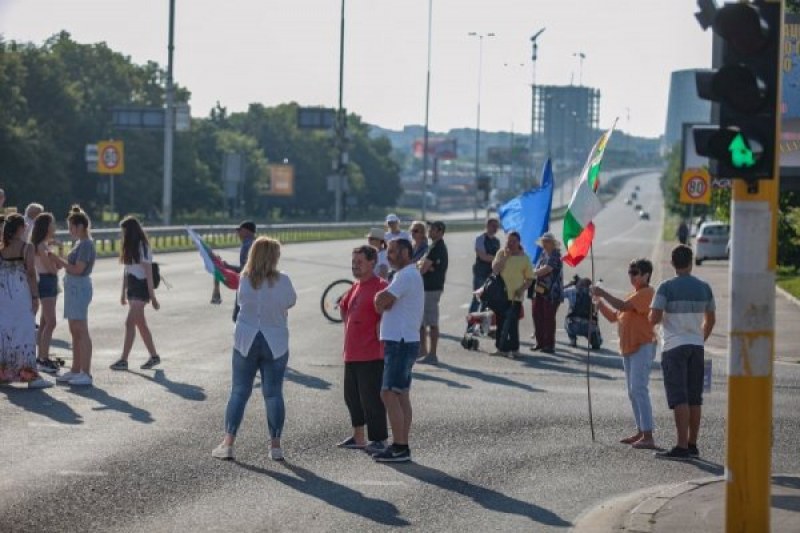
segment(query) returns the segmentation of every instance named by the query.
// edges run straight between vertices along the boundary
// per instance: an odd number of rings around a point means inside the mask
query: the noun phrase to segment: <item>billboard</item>
[[[457,139],[444,137],[429,137],[428,144],[428,155],[441,160],[452,160],[457,158]],[[424,145],[424,139],[415,139],[413,146],[413,151],[414,157],[420,159],[423,157]]]
[[[791,13],[787,12],[785,16],[783,52],[781,64],[782,68],[782,100],[781,104],[782,114],[782,128],[780,142],[780,163],[782,176],[800,177],[800,13]]]

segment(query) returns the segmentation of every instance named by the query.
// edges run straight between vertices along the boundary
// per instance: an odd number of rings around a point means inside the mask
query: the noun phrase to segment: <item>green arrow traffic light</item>
[[[730,152],[732,165],[736,168],[750,168],[756,165],[756,160],[753,152],[748,145],[743,136],[739,133],[733,138],[728,147],[729,152]]]

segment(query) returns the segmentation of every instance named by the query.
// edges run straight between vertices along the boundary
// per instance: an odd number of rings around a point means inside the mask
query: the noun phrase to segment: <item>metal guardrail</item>
[[[287,224],[265,224],[257,225],[257,234],[266,235],[276,238],[284,244],[328,240],[364,238],[370,227],[383,227],[383,222],[365,222]],[[191,250],[194,246],[185,228],[190,227],[201,236],[206,243],[213,248],[236,247],[240,244],[235,232],[237,225],[200,225],[196,226],[157,226],[144,228],[154,250],[160,252]],[[98,255],[107,256],[119,254],[121,245],[121,230],[117,228],[91,230]],[[448,231],[466,231],[483,227],[483,220],[447,220]],[[70,241],[70,236],[66,230],[56,232],[56,238],[66,243]]]

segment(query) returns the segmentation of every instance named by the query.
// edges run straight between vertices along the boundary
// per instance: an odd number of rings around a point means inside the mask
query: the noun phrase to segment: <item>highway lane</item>
[[[616,444],[632,425],[613,331],[603,323],[604,350],[592,357],[592,393],[597,441],[592,444],[588,429],[584,356],[559,333],[559,352],[553,356],[535,355],[527,348],[519,361],[491,358],[484,353],[464,351],[459,344],[469,292],[472,234],[446,234],[452,262],[442,303],[443,336],[439,367],[416,366],[413,396],[415,420],[412,432],[413,465],[376,465],[363,454],[333,447],[348,431],[348,418],[341,396],[341,326],[326,322],[319,311],[319,296],[328,282],[349,275],[349,252],[356,241],[289,245],[284,250],[281,266],[291,276],[300,297],[290,316],[291,352],[287,382],[286,465],[272,463],[267,457],[263,403],[255,389],[237,445],[237,463],[211,460],[210,451],[219,441],[230,376],[232,294],[225,292],[223,306],[209,306],[210,284],[195,253],[168,254],[159,258],[171,290],[159,289],[162,311],[148,313],[163,363],[154,371],[137,370],[146,357],[140,342],[135,346],[130,373],[114,373],[106,368],[119,354],[125,310],[118,303],[121,268],[113,259],[98,262],[95,278],[96,296],[90,321],[95,343],[95,389],[81,391],[60,387],[38,392],[0,388],[0,433],[6,460],[0,460],[0,531],[201,531],[376,530],[397,526],[418,530],[480,529],[553,531],[564,530],[584,509],[614,495],[657,484],[675,482],[721,472],[725,405],[723,364],[715,364],[714,391],[708,396],[701,448],[707,462],[687,464],[654,461],[650,453]],[[595,269],[607,289],[621,293],[627,288],[627,260],[653,254],[660,235],[660,196],[655,174],[629,180],[621,197],[638,183],[642,204],[652,213],[651,221],[642,221],[617,197],[597,218]],[[796,455],[798,369],[786,366],[776,378],[775,471],[800,471],[800,461]],[[672,444],[671,418],[665,404],[660,373],[654,370],[651,388],[660,442]],[[68,338],[64,324],[57,328],[58,351],[64,352]],[[529,307],[521,331],[525,341],[531,331]],[[588,260],[577,271],[587,274]]]

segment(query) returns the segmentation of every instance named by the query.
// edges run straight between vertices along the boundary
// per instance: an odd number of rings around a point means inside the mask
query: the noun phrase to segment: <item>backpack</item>
[[[483,285],[483,289],[479,300],[490,309],[495,312],[502,312],[506,310],[509,305],[505,282],[500,274],[491,274]]]
[[[155,262],[152,262],[151,265],[152,268],[153,286],[156,289],[160,287],[161,281],[161,276],[159,263]]]
[[[575,303],[571,310],[570,309],[569,317],[591,319],[592,313],[592,301],[590,293],[587,288],[581,287],[583,288],[576,288],[575,299]]]

